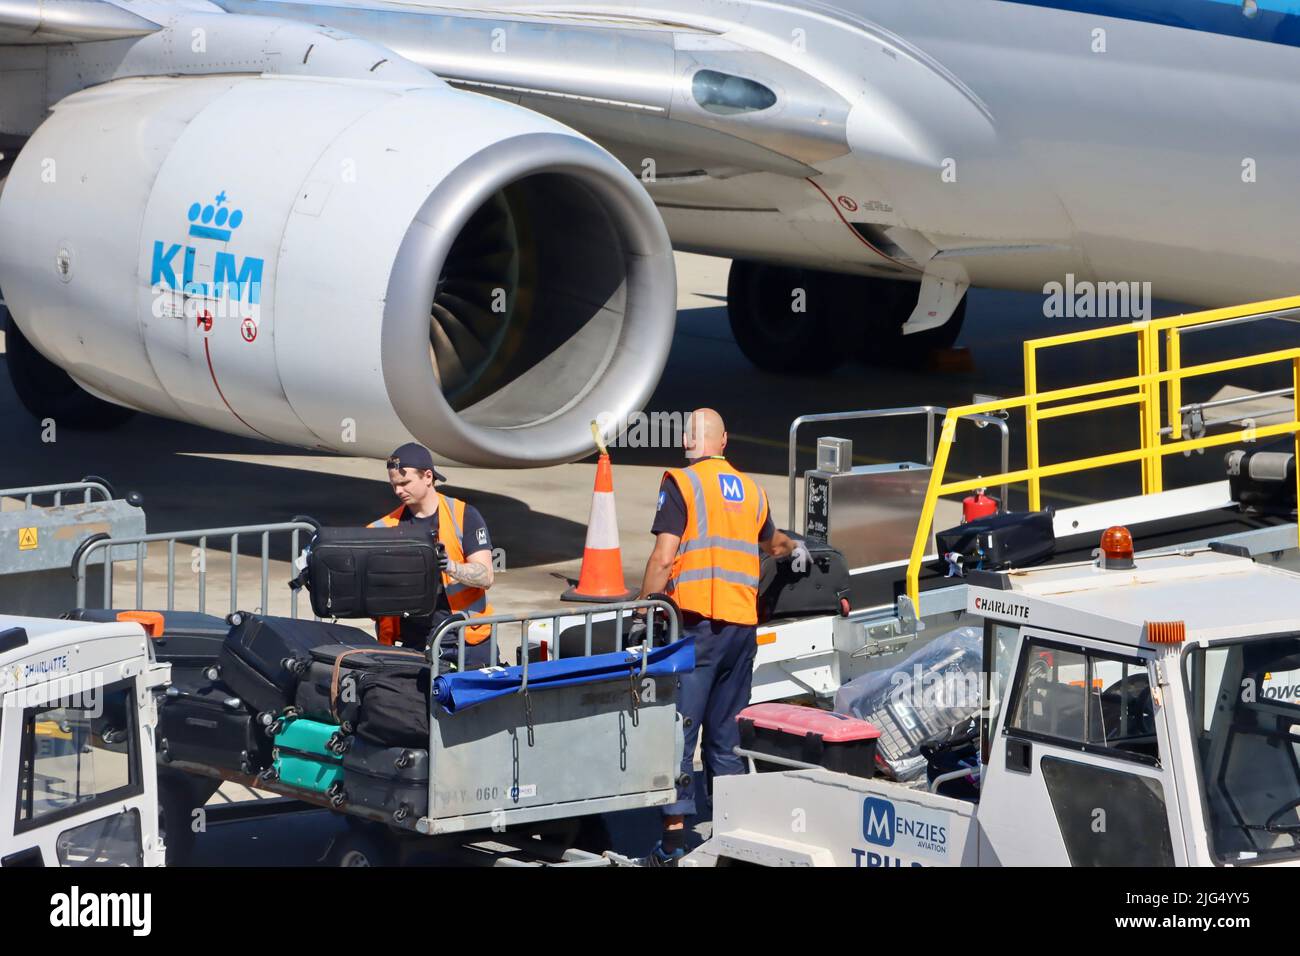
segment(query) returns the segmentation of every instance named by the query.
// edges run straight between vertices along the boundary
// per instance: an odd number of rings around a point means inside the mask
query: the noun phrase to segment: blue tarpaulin
[[[558,687],[627,678],[630,673],[639,671],[641,664],[640,649],[535,663],[528,666],[528,692],[541,692]],[[431,691],[433,699],[448,713],[456,713],[489,700],[518,692],[522,683],[523,667],[513,667],[446,674],[435,678]],[[694,637],[690,637],[651,650],[648,656],[646,676],[666,676],[693,670],[695,664]]]

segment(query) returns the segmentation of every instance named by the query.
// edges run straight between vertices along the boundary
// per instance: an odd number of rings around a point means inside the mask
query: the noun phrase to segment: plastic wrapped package
[[[893,669],[867,673],[841,686],[835,697],[835,711],[870,721],[881,731],[876,758],[883,771],[904,782],[925,775],[927,761],[918,748],[922,742],[976,713],[980,705],[980,675],[982,659],[982,628],[968,625],[936,637]]]

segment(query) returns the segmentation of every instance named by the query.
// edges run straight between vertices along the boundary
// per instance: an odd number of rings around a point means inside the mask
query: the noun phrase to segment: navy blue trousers
[[[714,776],[747,772],[746,762],[732,752],[741,743],[735,717],[749,703],[752,687],[753,665],[756,652],[756,626],[738,625],[706,620],[684,629],[683,636],[695,636],[696,665],[692,672],[681,675],[677,708],[683,719],[685,741],[682,768],[687,784],[677,786],[677,800],[663,808],[664,815],[695,815],[697,804],[693,767],[695,748],[701,731],[703,735],[702,753],[707,787]]]

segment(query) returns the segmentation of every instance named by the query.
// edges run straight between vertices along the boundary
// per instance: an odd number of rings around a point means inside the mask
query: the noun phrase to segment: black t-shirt
[[[400,639],[403,646],[421,649],[426,645],[431,629],[452,613],[445,590],[440,593],[437,606],[431,618],[402,618]],[[486,524],[477,509],[466,503],[461,530],[461,547],[466,557],[479,551],[491,550],[491,542]],[[427,529],[436,541],[438,514],[420,517],[412,514],[408,508],[403,508],[398,524],[408,524]]]
[[[671,477],[665,476],[660,487],[657,510],[651,530],[652,534],[668,533],[681,537],[685,533],[687,518],[687,508],[686,503],[677,484]],[[775,531],[769,508],[758,538],[760,542],[768,541],[774,535]]]

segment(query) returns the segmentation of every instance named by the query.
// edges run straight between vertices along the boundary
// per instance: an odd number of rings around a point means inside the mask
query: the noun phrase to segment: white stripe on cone
[[[619,548],[619,541],[614,494],[610,492],[594,492],[585,545],[586,550],[611,550]]]

